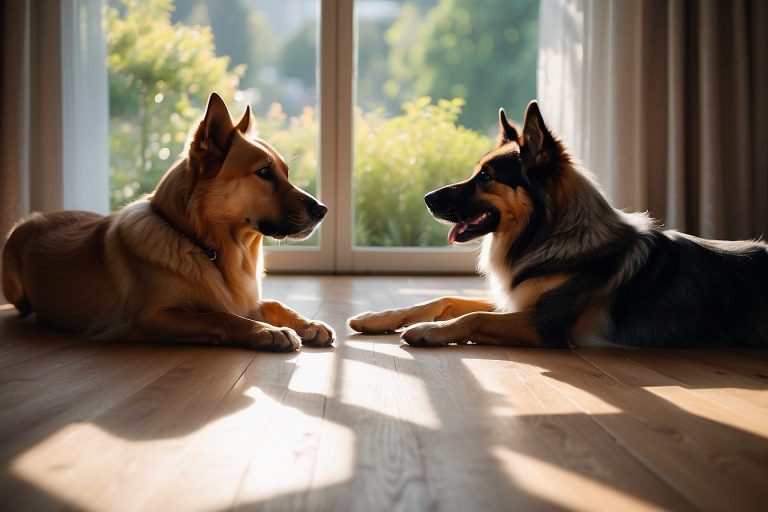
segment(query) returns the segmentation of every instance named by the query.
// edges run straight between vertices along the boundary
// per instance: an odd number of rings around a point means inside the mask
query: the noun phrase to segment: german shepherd
[[[499,141],[497,147],[478,162],[470,179],[429,192],[424,199],[433,216],[452,225],[447,242],[466,242],[484,236],[479,265],[495,300],[491,301],[446,297],[407,308],[358,315],[348,321],[353,330],[365,333],[382,333],[409,326],[401,336],[412,345],[426,346],[473,342],[486,344],[555,347],[598,345],[681,348],[686,347],[768,346],[768,245],[758,241],[709,241],[660,227],[645,213],[626,213],[612,208],[588,172],[581,168],[560,140],[547,129],[535,100],[526,109],[522,134],[508,120],[503,109],[499,113]]]
[[[24,315],[34,312],[37,320],[63,330],[93,338],[147,341],[172,341],[238,345],[256,349],[288,351],[297,349],[301,343],[327,347],[336,339],[333,329],[323,322],[306,319],[279,302],[261,299],[262,237],[302,239],[309,236],[327,213],[327,208],[310,195],[289,183],[287,163],[268,142],[250,136],[251,116],[249,107],[235,126],[223,100],[214,92],[210,97],[204,117],[191,138],[184,154],[163,177],[154,192],[105,217],[91,212],[65,211],[33,215],[14,226],[4,247],[2,285],[6,297]]]

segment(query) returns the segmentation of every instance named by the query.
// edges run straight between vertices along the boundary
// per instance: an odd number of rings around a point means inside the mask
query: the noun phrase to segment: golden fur
[[[164,176],[153,193],[107,216],[69,211],[33,215],[17,224],[10,234],[3,255],[3,291],[23,315],[34,311],[38,320],[64,330],[98,338],[238,344],[259,349],[291,350],[303,343],[330,345],[334,340],[334,332],[326,323],[304,319],[282,304],[261,298],[262,246],[265,226],[275,238],[309,236],[327,209],[288,181],[288,166],[275,149],[262,140],[249,137],[250,109],[235,127],[223,100],[213,93],[206,114],[192,138],[186,153]],[[216,251],[214,262],[204,249]]]

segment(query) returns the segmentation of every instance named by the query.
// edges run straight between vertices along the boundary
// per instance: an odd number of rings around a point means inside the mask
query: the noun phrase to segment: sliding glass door
[[[225,97],[235,117],[251,104],[261,136],[271,142],[291,163],[291,180],[321,198],[331,210],[318,233],[304,243],[273,243],[268,247],[267,268],[272,271],[319,272],[470,272],[474,267],[476,245],[447,247],[447,227],[428,216],[422,197],[430,190],[468,176],[475,161],[495,144],[497,108],[504,106],[512,118],[518,118],[535,91],[538,0],[289,0],[216,2],[212,0],[192,0],[128,2],[110,0],[107,16],[108,60],[110,79],[111,200],[114,208],[151,189],[181,150],[188,128],[201,113],[206,97],[213,88]]]

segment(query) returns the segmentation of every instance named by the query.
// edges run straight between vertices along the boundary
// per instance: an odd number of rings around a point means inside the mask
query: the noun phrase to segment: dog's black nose
[[[308,205],[308,210],[310,214],[314,219],[318,220],[322,220],[327,213],[329,209],[324,205],[315,201],[313,204]]]
[[[430,210],[433,210],[437,204],[437,191],[432,191],[424,196],[424,199],[427,205]]]

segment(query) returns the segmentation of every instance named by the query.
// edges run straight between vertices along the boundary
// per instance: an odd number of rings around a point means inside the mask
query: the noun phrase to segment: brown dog
[[[108,216],[85,212],[66,211],[32,215],[14,227],[3,251],[3,291],[23,316],[34,311],[38,320],[61,329],[94,338],[231,344],[266,350],[295,350],[303,343],[321,346],[332,344],[336,334],[326,323],[306,319],[279,302],[261,300],[262,236],[301,238],[309,237],[328,209],[310,195],[289,183],[287,164],[269,143],[248,136],[251,121],[250,108],[235,126],[223,100],[213,92],[205,115],[183,156],[164,176],[153,193]]]

